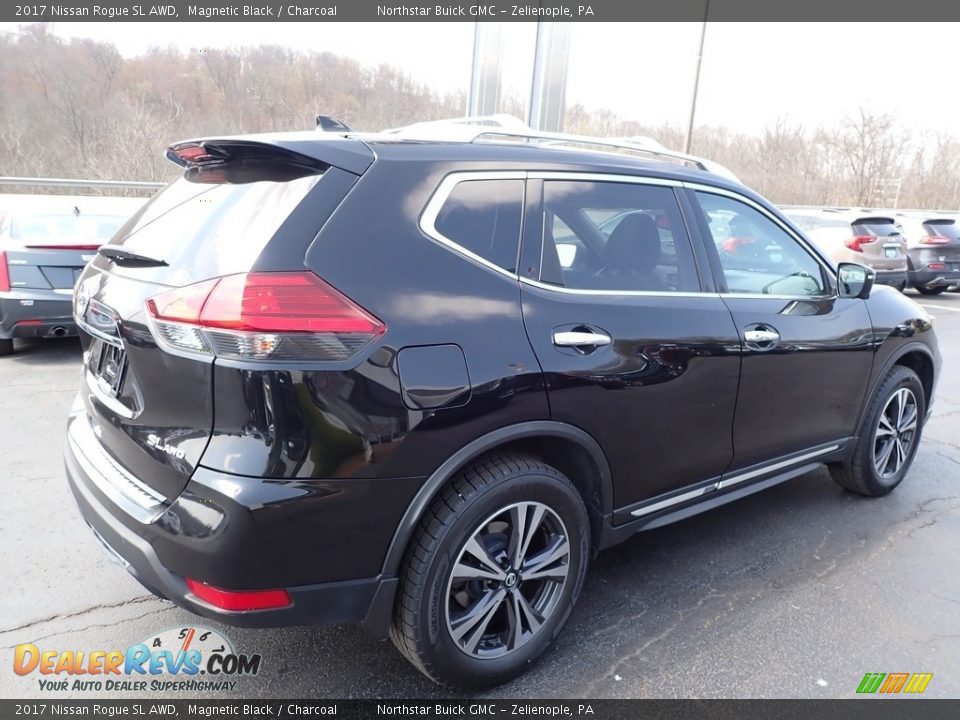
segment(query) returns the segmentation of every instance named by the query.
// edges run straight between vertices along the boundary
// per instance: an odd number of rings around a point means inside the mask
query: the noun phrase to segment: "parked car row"
[[[783,213],[835,262],[858,262],[873,268],[877,273],[877,282],[894,286],[901,290],[911,287],[925,295],[936,295],[948,289],[960,288],[960,230],[956,216],[940,213],[930,213],[828,208],[786,208]]]
[[[71,298],[75,283],[85,265],[92,259],[102,244],[109,240],[144,202],[144,198],[124,198],[84,196],[26,195],[0,195],[0,356],[12,353],[14,338],[58,337],[76,335],[78,330],[72,316]]]

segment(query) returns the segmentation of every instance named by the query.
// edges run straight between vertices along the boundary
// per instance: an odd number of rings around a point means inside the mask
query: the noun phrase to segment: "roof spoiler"
[[[302,176],[324,172],[333,166],[357,175],[363,174],[373,161],[375,155],[363,142],[338,135],[299,133],[269,134],[188,140],[173,144],[164,152],[167,158],[193,175],[202,174],[212,178],[217,176],[214,172],[234,173],[243,167],[248,173],[257,168],[264,170],[269,168],[282,175],[286,173]]]

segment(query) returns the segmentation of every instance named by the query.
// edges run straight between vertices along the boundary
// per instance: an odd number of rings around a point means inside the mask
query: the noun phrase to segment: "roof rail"
[[[550,132],[534,130],[517,118],[506,114],[457,118],[416,123],[411,125],[384,131],[384,133],[407,139],[473,143],[484,138],[502,137],[542,141],[548,144],[569,144],[590,145],[629,150],[671,160],[693,164],[700,169],[740,182],[736,175],[722,165],[699,157],[670,150],[651,138],[642,136],[609,138]]]

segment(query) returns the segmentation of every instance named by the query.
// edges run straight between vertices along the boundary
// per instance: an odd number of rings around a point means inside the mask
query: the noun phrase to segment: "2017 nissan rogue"
[[[569,619],[593,554],[638,532],[691,516],[826,465],[842,487],[873,498],[893,491],[910,469],[931,404],[940,361],[931,319],[917,304],[889,288],[873,287],[873,271],[852,263],[836,267],[769,203],[708,162],[631,141],[572,137],[484,125],[442,123],[377,134],[319,132],[213,138],[177,143],[166,153],[184,172],[128,221],[83,272],[75,292],[74,314],[82,336],[84,377],[67,429],[66,473],[82,514],[98,537],[148,589],[200,615],[244,626],[359,622],[376,637],[388,637],[430,679],[458,686],[487,687],[518,675],[544,652]],[[748,252],[730,252],[729,237],[755,237]]]

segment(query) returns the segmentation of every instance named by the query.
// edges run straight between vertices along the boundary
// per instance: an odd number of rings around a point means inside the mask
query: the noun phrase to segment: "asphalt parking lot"
[[[960,294],[920,299],[934,317],[945,361],[933,413],[911,472],[898,492],[873,501],[842,492],[822,470],[673,526],[642,534],[596,558],[571,623],[544,660],[526,676],[487,695],[500,698],[703,697],[851,697],[865,672],[933,672],[926,696],[960,697],[960,415]],[[106,555],[79,517],[62,474],[61,448],[65,418],[79,382],[79,347],[75,340],[22,344],[14,356],[0,359],[0,450],[6,472],[0,514],[3,590],[0,594],[0,697],[43,697],[35,674],[23,678],[12,672],[13,646],[30,641],[51,650],[121,650],[167,628],[199,624],[194,616],[152,596]],[[251,630],[224,628],[204,619],[200,624],[222,630],[241,652],[263,655],[261,674],[241,681],[230,697],[293,698],[322,697],[427,698],[451,695],[423,678],[387,643],[374,642],[356,627]],[[73,693],[45,694],[63,699]]]

